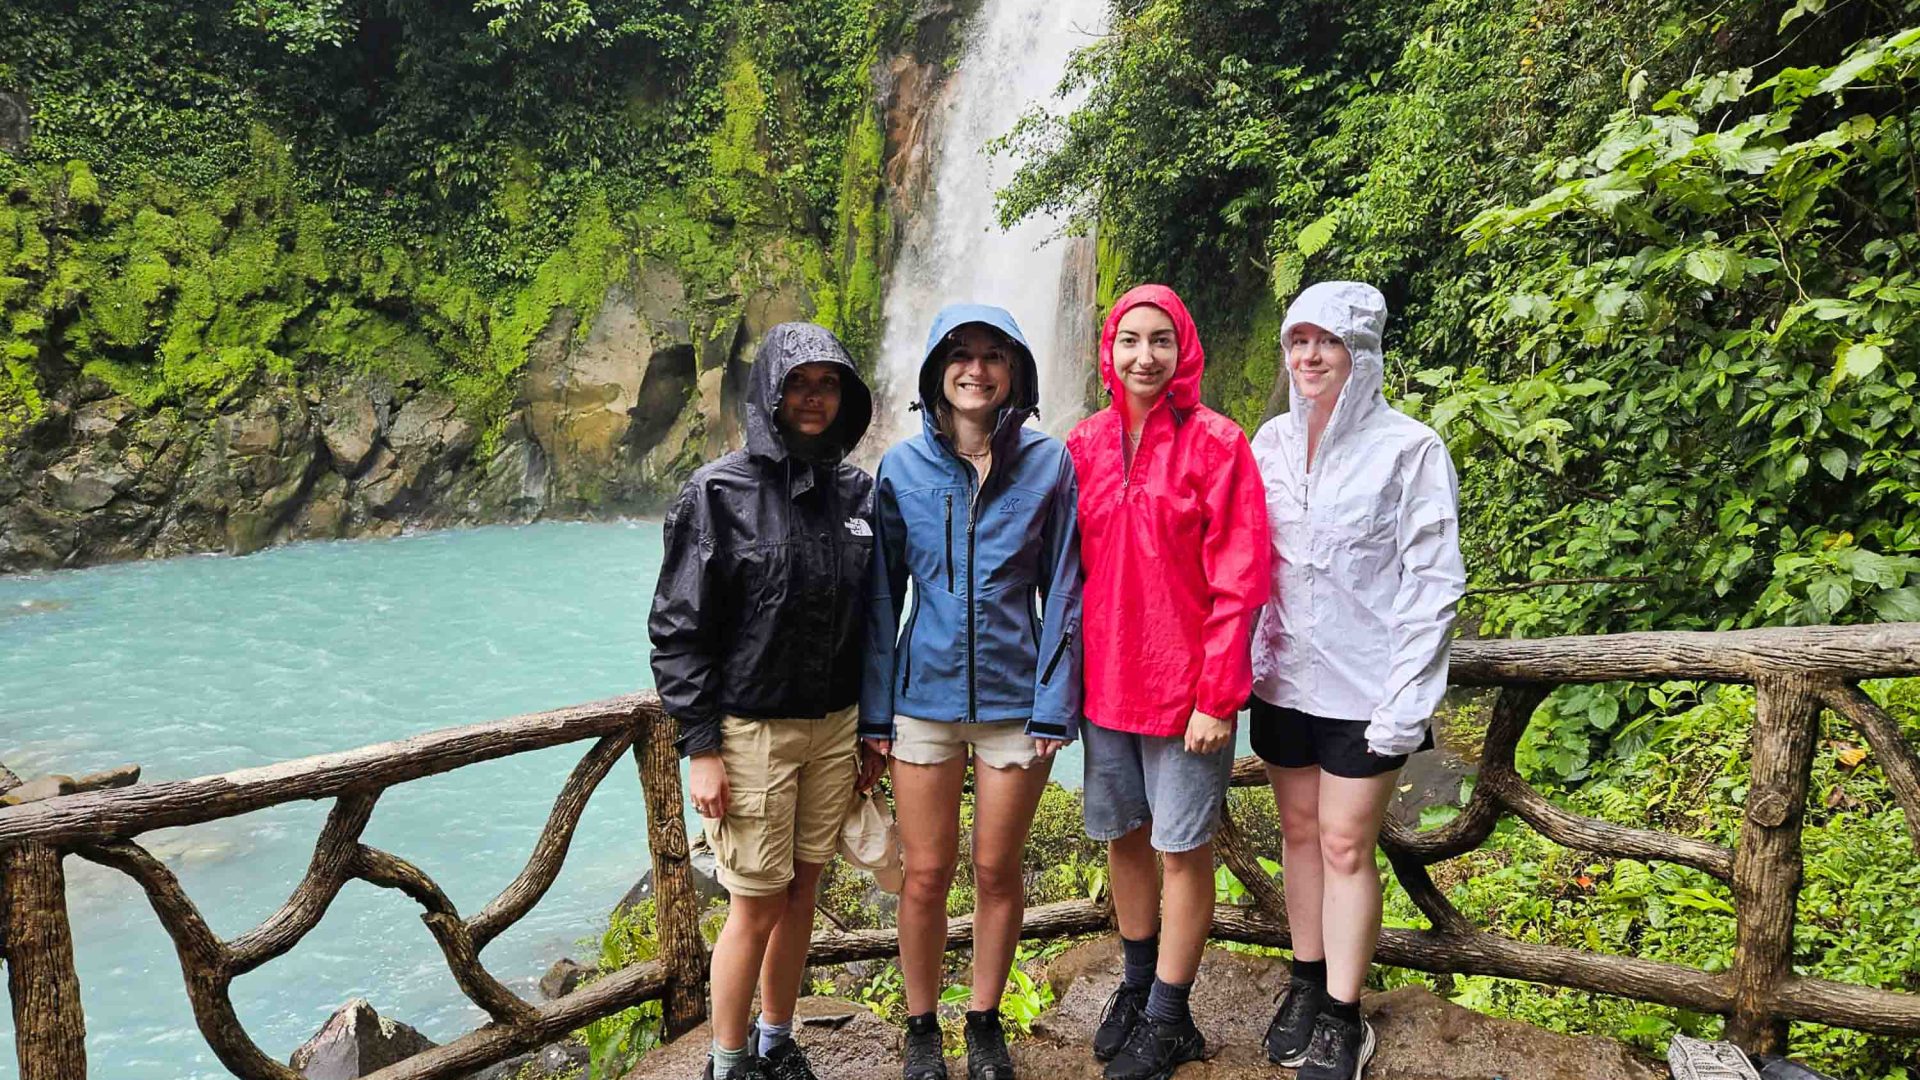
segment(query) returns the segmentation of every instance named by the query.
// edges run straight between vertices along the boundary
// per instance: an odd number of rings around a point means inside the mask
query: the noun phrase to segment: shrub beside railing
[[[0,946],[7,964],[22,1080],[72,1080],[86,1075],[85,1030],[66,904],[63,859],[75,856],[116,869],[137,881],[176,947],[197,1025],[223,1066],[244,1080],[297,1080],[298,1074],[259,1049],[238,1020],[229,994],[232,980],[285,954],[316,926],[346,881],[357,878],[413,899],[462,993],[489,1016],[489,1024],[372,1075],[380,1080],[440,1080],[482,1069],[644,1001],[661,1000],[666,1037],[681,1035],[704,1019],[706,957],[692,881],[672,723],[651,693],[428,734],[354,750],[201,778],[141,785],[137,769],[27,784],[0,768],[0,794],[27,801],[0,808]],[[1727,1016],[1727,1037],[1756,1052],[1783,1049],[1788,1021],[1800,1020],[1899,1036],[1920,1035],[1920,996],[1803,977],[1791,970],[1792,933],[1802,873],[1800,837],[1821,708],[1829,708],[1857,727],[1879,760],[1920,853],[1920,762],[1894,722],[1855,685],[1862,679],[1920,674],[1920,623],[1710,633],[1657,633],[1457,644],[1450,678],[1456,685],[1498,688],[1474,791],[1457,818],[1423,833],[1389,824],[1382,842],[1396,876],[1432,928],[1384,930],[1378,957],[1385,963],[1434,972],[1499,976],[1622,996]],[[1525,783],[1514,767],[1514,751],[1536,708],[1558,684],[1673,679],[1752,684],[1757,689],[1751,780],[1738,843],[1732,847],[1568,813]],[[1733,964],[1726,973],[1519,941],[1477,930],[1435,887],[1427,867],[1479,848],[1507,813],[1568,848],[1605,856],[1671,862],[1699,869],[1732,887],[1738,922]],[[527,1003],[489,972],[480,956],[487,945],[531,910],[557,877],[586,801],[619,760],[632,753],[647,806],[660,949],[657,959],[622,969],[546,1004]],[[590,739],[595,741],[567,778],[531,856],[516,879],[477,913],[463,917],[432,878],[404,859],[359,840],[383,791],[395,785],[497,758]],[[216,937],[171,872],[135,840],[154,829],[201,824],[292,801],[334,799],[304,878],[279,911],[232,940]],[[1269,946],[1289,945],[1283,898],[1228,815],[1219,838],[1219,854],[1255,900],[1254,906],[1217,909],[1215,938]],[[1043,938],[1104,931],[1112,920],[1104,904],[1084,899],[1030,909],[1021,936]],[[895,954],[895,930],[817,932],[809,962],[828,965]],[[1235,785],[1266,783],[1257,760],[1237,764]],[[971,919],[950,925],[949,949],[971,943]]]

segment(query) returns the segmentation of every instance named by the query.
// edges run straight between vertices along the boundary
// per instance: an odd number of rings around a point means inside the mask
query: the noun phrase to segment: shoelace
[[[1288,1026],[1307,1005],[1308,995],[1301,992],[1302,988],[1297,985],[1291,985],[1276,997],[1275,1002],[1281,1006],[1268,1027],[1269,1032]]]
[[[1337,1065],[1346,1041],[1348,1026],[1337,1021],[1317,1024],[1308,1049],[1308,1063],[1330,1067]]]
[[[929,1033],[908,1032],[905,1050],[905,1074],[908,1078],[945,1075],[944,1058],[940,1035],[937,1030]]]
[[[1116,989],[1110,996],[1103,1011],[1103,1024],[1125,1018],[1120,1008],[1124,1005],[1126,1012],[1138,1015],[1141,1010],[1140,1001],[1144,999],[1144,995],[1124,987]]]
[[[1138,1060],[1151,1060],[1157,1058],[1159,1049],[1158,1023],[1149,1018],[1144,1018],[1133,1027],[1122,1054]]]
[[[776,1080],[817,1080],[803,1049],[796,1042],[790,1051],[783,1054],[778,1061],[767,1059],[767,1075]]]

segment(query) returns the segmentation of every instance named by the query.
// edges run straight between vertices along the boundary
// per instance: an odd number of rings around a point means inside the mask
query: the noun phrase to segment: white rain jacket
[[[1308,287],[1289,308],[1281,332],[1282,349],[1293,326],[1307,322],[1337,334],[1352,355],[1353,367],[1320,439],[1311,472],[1306,468],[1309,403],[1294,390],[1291,409],[1262,426],[1251,446],[1265,485],[1273,549],[1273,589],[1256,627],[1253,648],[1254,693],[1266,702],[1323,717],[1365,721],[1368,748],[1380,756],[1410,753],[1420,746],[1446,686],[1451,624],[1466,581],[1458,543],[1457,480],[1449,454],[1435,431],[1388,406],[1382,394],[1385,299],[1378,290],[1357,282],[1325,282]]]

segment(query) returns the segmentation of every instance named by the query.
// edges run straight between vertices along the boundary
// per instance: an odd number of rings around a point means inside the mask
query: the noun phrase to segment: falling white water
[[[1049,216],[1036,215],[1005,231],[995,217],[994,192],[1010,180],[1020,161],[987,153],[986,143],[1008,132],[1023,112],[1038,102],[1056,110],[1071,104],[1053,99],[1072,52],[1105,31],[1108,0],[986,0],[970,24],[969,40],[942,98],[942,112],[934,122],[929,190],[906,228],[885,301],[877,435],[869,444],[881,449],[918,430],[920,421],[907,410],[915,398],[927,331],[937,310],[951,302],[979,302],[1009,309],[1032,346],[1039,369],[1041,426],[1062,435],[1086,412],[1087,373],[1094,359],[1093,254],[1090,239],[1059,237],[1061,223]]]

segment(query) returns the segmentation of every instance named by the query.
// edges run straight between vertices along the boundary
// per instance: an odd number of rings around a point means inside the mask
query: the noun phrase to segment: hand
[[[1036,756],[1041,761],[1050,761],[1061,748],[1066,744],[1066,740],[1043,738],[1034,738]]]
[[[717,751],[694,755],[690,763],[690,796],[697,813],[708,819],[719,819],[724,817],[730,801],[730,787],[722,758]]]
[[[862,793],[870,791],[885,770],[891,752],[891,740],[862,740],[860,748],[860,767],[856,782],[856,791]]]
[[[1196,754],[1211,754],[1226,746],[1232,739],[1234,731],[1232,721],[1214,717],[1195,708],[1186,727],[1184,744],[1187,751]]]

